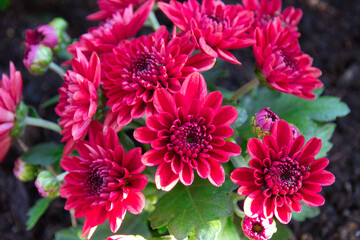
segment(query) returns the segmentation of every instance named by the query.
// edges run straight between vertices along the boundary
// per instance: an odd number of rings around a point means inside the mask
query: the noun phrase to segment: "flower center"
[[[281,51],[281,57],[283,58],[283,62],[284,62],[286,66],[294,70],[295,72],[298,69],[297,66],[296,62],[292,56],[291,55],[291,54],[285,51]]]
[[[283,158],[273,162],[271,166],[267,169],[269,170],[265,176],[265,180],[267,185],[272,191],[274,195],[280,194],[281,195],[290,195],[298,191],[302,186],[303,174],[305,171],[305,167],[300,167],[298,162],[293,160],[289,158]]]
[[[154,89],[158,86],[161,85],[163,86],[166,81],[168,77],[165,65],[163,64],[164,58],[158,53],[146,53],[148,54],[143,54],[136,58],[133,62],[131,67],[132,75],[132,79],[134,83],[137,83],[148,89]]]
[[[263,229],[263,228],[259,222],[258,222],[254,223],[254,224],[252,228],[252,231],[258,233],[260,233]]]
[[[36,45],[43,41],[45,38],[44,34],[41,32],[37,30],[36,30],[33,36],[33,44]]]
[[[211,26],[214,32],[221,32],[229,26],[230,26],[230,22],[228,18],[224,18],[223,16],[219,16],[213,13],[205,13],[202,17],[201,21],[202,23],[202,27],[205,29]]]
[[[175,121],[171,128],[173,129],[172,134],[170,138],[170,143],[168,146],[169,150],[171,149],[181,156],[184,161],[188,161],[191,158],[197,158],[199,153],[203,152],[207,152],[211,147],[210,142],[212,138],[208,131],[207,127],[203,123],[205,119],[201,117],[194,120],[183,123],[179,121]]]
[[[93,196],[100,196],[100,195],[103,191],[106,184],[106,178],[108,175],[108,169],[100,169],[97,167],[96,167],[92,169],[92,170],[88,175],[86,182],[87,184],[87,189],[89,193]],[[107,167],[103,167],[101,168],[105,168]]]

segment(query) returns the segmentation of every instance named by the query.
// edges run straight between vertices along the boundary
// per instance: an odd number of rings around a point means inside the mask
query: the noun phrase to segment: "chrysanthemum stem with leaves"
[[[259,84],[259,81],[256,77],[249,82],[244,85],[236,91],[230,99],[231,100],[236,100],[248,92]]]
[[[53,62],[51,62],[48,67],[62,78],[63,78],[64,73],[65,75],[65,70],[58,65]]]
[[[45,128],[56,132],[59,133],[61,132],[61,129],[59,125],[55,123],[39,118],[35,118],[27,116],[25,119],[25,124],[27,125],[39,127]]]

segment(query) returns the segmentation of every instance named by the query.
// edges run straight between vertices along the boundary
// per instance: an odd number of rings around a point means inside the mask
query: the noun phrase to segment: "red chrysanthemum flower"
[[[98,0],[97,3],[100,9],[101,10],[97,12],[89,15],[88,17],[87,15],[87,19],[92,20],[103,20],[108,18],[112,16],[114,13],[123,11],[130,6],[137,7],[146,2],[155,2],[152,0],[147,0],[149,1],[143,0]]]
[[[11,142],[11,136],[10,131],[15,125],[16,111],[19,104],[21,100],[22,94],[22,88],[23,86],[21,72],[17,71],[13,63],[10,61],[10,76],[2,73],[2,78],[0,84],[0,147],[0,164],[10,148]]]
[[[62,87],[59,90],[60,97],[59,102],[55,109],[56,113],[61,117],[59,124],[63,129],[61,133],[63,136],[62,142],[67,142],[64,151],[64,155],[69,154],[75,147],[76,141],[85,137],[93,117],[96,112],[98,103],[98,98],[97,91],[100,85],[100,73],[101,69],[100,65],[100,61],[97,55],[93,53],[89,62],[86,58],[78,49],[77,52],[77,57],[71,60],[73,70],[68,70],[64,76],[65,80]]]
[[[77,48],[81,50],[85,56],[89,59],[92,52],[96,52],[100,56],[104,53],[111,52],[113,48],[117,46],[120,42],[125,40],[135,35],[139,31],[143,24],[146,20],[149,13],[152,9],[155,1],[148,1],[133,13],[133,7],[129,6],[121,12],[115,12],[114,14],[98,27],[91,28],[88,32],[84,34],[80,37],[79,42],[75,42],[68,46],[68,50],[70,53],[75,54]]]
[[[61,196],[67,199],[65,206],[65,210],[75,209],[75,217],[79,218],[86,217],[83,228],[83,237],[89,233],[91,229],[109,219],[110,228],[112,232],[116,232],[119,228],[125,216],[127,210],[133,214],[139,214],[143,209],[145,202],[145,197],[140,191],[144,189],[147,183],[147,179],[144,174],[140,174],[145,168],[141,161],[141,148],[136,148],[131,150],[126,154],[119,143],[117,135],[112,129],[108,129],[107,134],[103,135],[102,126],[99,122],[92,122],[89,132],[89,141],[80,141],[77,147],[80,157],[68,156],[62,158],[60,163],[63,169],[69,172],[64,179],[66,182],[61,186],[60,191]]]
[[[48,47],[52,49],[57,45],[59,44],[59,38],[56,31],[52,26],[48,25],[42,25],[40,26],[39,26],[33,30],[29,29],[26,30],[26,38],[24,44],[28,47],[35,45],[40,45],[40,44]]]
[[[103,86],[108,100],[107,105],[111,107],[113,112],[118,113],[117,122],[121,127],[127,124],[133,119],[142,117],[145,113],[150,116],[156,113],[153,103],[153,95],[155,90],[159,88],[165,89],[172,94],[179,91],[184,77],[192,72],[208,70],[214,65],[215,59],[205,54],[200,53],[190,56],[194,49],[194,44],[189,42],[190,35],[184,35],[178,38],[174,33],[171,40],[169,40],[169,33],[163,25],[154,33],[147,36],[141,36],[130,41],[115,48],[112,53],[104,56],[104,72],[106,77],[103,81]]]
[[[167,191],[171,190],[175,186],[179,179],[185,185],[190,185],[194,179],[194,171],[195,169],[201,178],[208,178],[211,183],[216,186],[221,186],[225,179],[225,173],[223,168],[220,163],[229,161],[229,156],[234,156],[240,154],[241,150],[239,146],[234,143],[223,140],[232,136],[233,130],[230,126],[237,118],[237,112],[235,108],[231,106],[225,106],[221,107],[222,101],[222,96],[220,92],[213,92],[208,95],[205,81],[200,73],[196,72],[186,78],[179,93],[172,95],[164,89],[155,90],[154,105],[159,115],[146,118],[146,127],[142,127],[135,130],[134,135],[135,139],[142,143],[151,143],[152,149],[146,152],[142,158],[142,162],[148,166],[152,166],[159,165],[155,174],[155,181],[157,188]]]
[[[253,47],[254,54],[258,65],[262,72],[267,83],[276,90],[282,92],[295,95],[296,96],[307,99],[315,99],[315,95],[312,91],[323,86],[322,82],[317,78],[321,76],[321,72],[318,68],[312,67],[312,58],[308,55],[301,52],[299,43],[297,38],[293,35],[288,27],[282,27],[282,23],[278,17],[274,22],[270,22],[267,27],[262,29],[258,28],[255,31],[256,43]]]
[[[253,218],[246,216],[245,216],[242,222],[242,228],[244,233],[249,239],[254,240],[265,240],[270,239],[277,230],[275,220],[272,218],[264,218],[262,215],[260,218],[260,216]]]
[[[230,49],[239,49],[253,45],[255,42],[252,36],[247,33],[253,22],[253,12],[246,10],[245,11],[241,5],[225,5],[221,0],[204,0],[201,5],[195,0],[190,0],[187,2],[182,3],[172,0],[168,3],[159,3],[158,6],[165,14],[181,31],[185,32],[190,31],[196,41],[198,48],[205,53],[215,58],[219,57],[234,64],[241,64],[229,50]]]
[[[290,7],[286,8],[283,12],[281,12],[282,4],[282,0],[244,0],[242,1],[244,8],[253,12],[254,12],[255,20],[253,24],[253,31],[256,27],[265,28],[269,22],[274,20],[276,17],[280,17],[281,21],[284,26],[288,26],[293,32],[297,32],[297,26],[301,19],[303,14],[301,9],[295,9],[294,7]]]
[[[236,184],[241,185],[237,192],[241,195],[247,195],[244,204],[244,208],[245,214],[251,217],[255,217],[264,214],[265,218],[270,218],[274,216],[282,223],[288,223],[291,219],[291,210],[297,212],[301,212],[301,199],[306,204],[310,206],[320,206],[324,204],[325,200],[318,192],[322,191],[322,186],[331,185],[335,180],[334,175],[323,169],[328,165],[329,160],[325,158],[314,160],[321,148],[321,140],[316,138],[310,139],[303,148],[305,137],[301,135],[293,140],[293,133],[290,125],[282,119],[273,125],[272,134],[264,136],[262,143],[259,139],[253,138],[249,140],[247,147],[248,152],[252,158],[249,163],[251,168],[242,167],[234,170],[231,174],[230,178]]]

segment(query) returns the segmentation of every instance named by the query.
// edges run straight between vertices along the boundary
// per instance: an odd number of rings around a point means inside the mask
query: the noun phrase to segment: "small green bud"
[[[54,198],[58,196],[59,196],[59,192],[60,184],[56,176],[52,172],[45,170],[44,170],[39,173],[35,182],[35,186],[37,187],[39,193],[42,197],[49,198]]]
[[[38,172],[38,170],[36,166],[34,165],[28,164],[21,160],[20,156],[15,162],[13,171],[15,176],[21,181],[23,182],[30,181],[34,180]]]
[[[30,47],[25,51],[25,55],[23,61],[23,62],[25,66],[31,74],[36,75],[40,75],[46,72],[50,63],[52,62],[53,58],[52,59],[53,55],[51,48],[47,47],[43,45],[34,45]]]

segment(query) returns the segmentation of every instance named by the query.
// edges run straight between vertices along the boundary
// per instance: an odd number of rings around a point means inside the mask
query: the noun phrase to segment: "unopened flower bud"
[[[291,130],[292,128],[293,135],[293,139],[297,138],[300,134],[298,128],[294,125],[290,124]]]
[[[25,66],[31,74],[35,75],[39,75],[45,73],[47,70],[49,65],[52,61],[52,51],[50,48],[43,45],[34,45],[25,51],[25,55],[23,61],[23,62]]]
[[[21,160],[20,156],[15,162],[13,171],[15,176],[21,181],[25,182],[28,181],[32,181],[36,176],[38,171],[36,166],[34,165],[28,164]]]
[[[47,25],[42,25],[40,26],[39,26],[33,30],[30,29],[26,30],[26,35],[25,44],[28,48],[29,47],[37,45],[43,45],[48,47],[52,49],[56,46],[59,45],[59,37],[56,30],[53,26]]]
[[[48,25],[49,25],[54,28],[56,32],[58,37],[60,38],[68,26],[68,24],[63,18],[57,17],[58,18],[54,18]]]
[[[56,176],[52,172],[45,170],[39,173],[35,182],[35,186],[37,187],[39,193],[42,197],[49,198],[53,198],[59,196],[59,192],[60,184]]]
[[[263,138],[264,135],[269,135],[273,126],[276,122],[280,120],[280,118],[274,112],[270,111],[270,107],[266,107],[255,114],[255,115],[251,120],[251,124],[254,134],[259,138]]]
[[[273,234],[277,231],[276,224],[276,223],[273,218],[269,218],[259,217],[252,218],[247,216],[245,216],[242,222],[242,226],[244,234],[250,239],[253,240],[266,240],[271,238]]]

